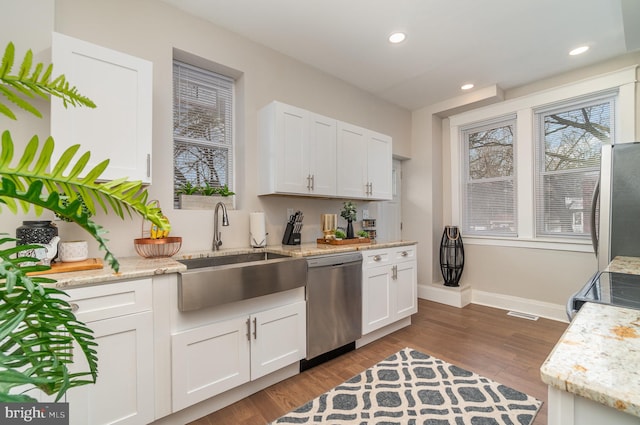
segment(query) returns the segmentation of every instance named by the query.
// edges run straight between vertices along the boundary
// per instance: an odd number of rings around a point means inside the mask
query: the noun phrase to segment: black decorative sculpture
[[[441,241],[440,250],[440,266],[444,281],[444,286],[458,287],[464,266],[464,250],[462,238],[458,227],[454,226],[445,226]]]

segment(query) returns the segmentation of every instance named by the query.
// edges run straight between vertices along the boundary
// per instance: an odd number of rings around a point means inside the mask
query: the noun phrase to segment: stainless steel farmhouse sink
[[[178,286],[178,307],[181,312],[198,310],[204,308],[257,297],[296,288],[305,286],[307,277],[307,263],[305,259],[269,253],[249,253],[182,260],[178,261],[187,266],[187,270],[179,273]]]

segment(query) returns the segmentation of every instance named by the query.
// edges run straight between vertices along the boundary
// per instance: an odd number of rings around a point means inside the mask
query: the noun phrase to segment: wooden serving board
[[[363,244],[367,244],[372,241],[368,238],[340,239],[342,240],[331,239],[327,240],[323,238],[318,238],[317,241],[318,244],[329,245],[340,245]]]
[[[97,258],[91,258],[86,260],[74,262],[63,262],[53,263],[50,270],[35,272],[31,272],[27,274],[30,276],[34,275],[49,274],[67,272],[81,271],[85,270],[102,269],[103,267],[103,263],[101,259]]]

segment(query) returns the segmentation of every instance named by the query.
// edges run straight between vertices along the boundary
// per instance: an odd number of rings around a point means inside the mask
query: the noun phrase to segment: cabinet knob
[[[78,311],[80,307],[79,306],[77,303],[70,303],[70,307],[72,312],[74,313]]]
[[[376,255],[373,257],[373,261],[377,261],[375,262],[381,261],[382,257],[380,255]]]
[[[404,257],[408,256],[408,252],[406,251],[404,251],[399,254],[403,257]]]

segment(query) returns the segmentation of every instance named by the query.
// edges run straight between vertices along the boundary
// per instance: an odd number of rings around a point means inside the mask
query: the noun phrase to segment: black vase
[[[48,244],[54,237],[58,235],[58,230],[57,226],[47,219],[46,221],[23,221],[23,225],[16,229],[16,237],[18,245],[35,244]]]
[[[347,239],[352,239],[354,238],[354,234],[353,225],[351,220],[348,220],[346,232],[346,235]]]
[[[440,250],[440,266],[445,286],[458,287],[464,266],[464,250],[462,238],[458,227],[454,226],[445,226],[441,241]]]

